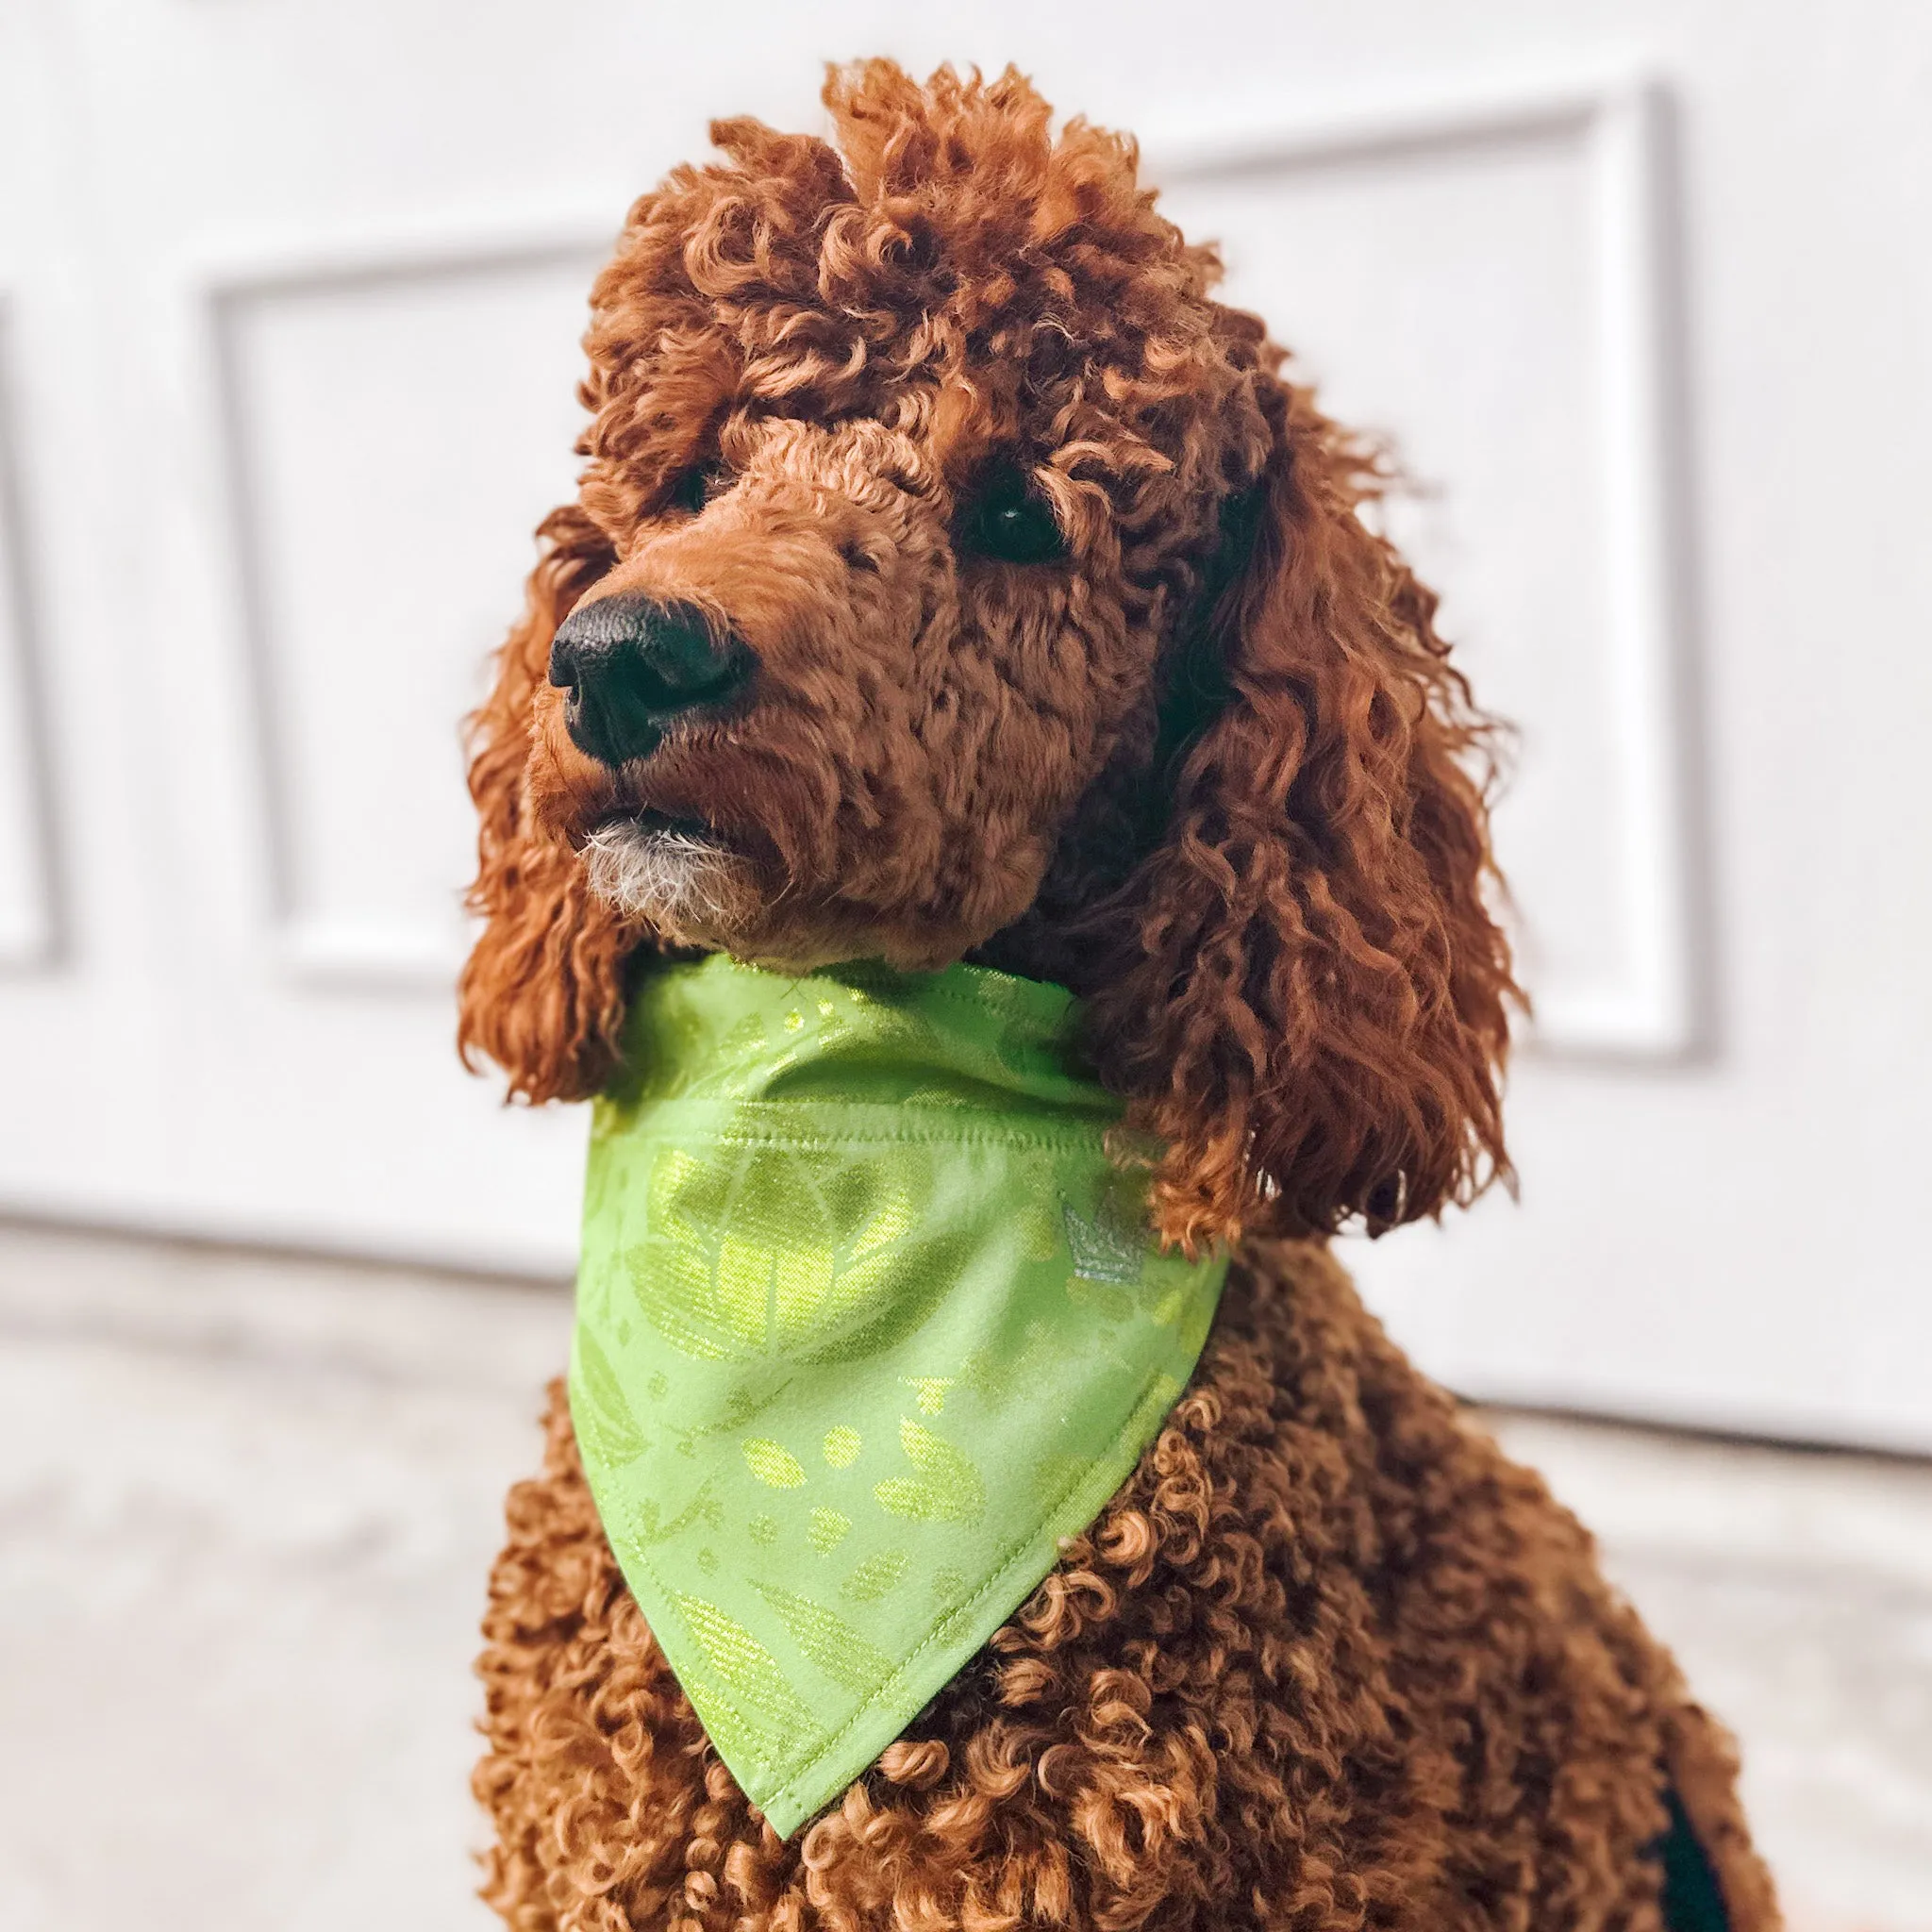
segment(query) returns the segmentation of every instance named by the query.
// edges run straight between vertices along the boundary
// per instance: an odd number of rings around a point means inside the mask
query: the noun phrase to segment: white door
[[[1919,773],[1932,676],[1932,14],[1877,1],[1784,0],[1740,23],[1729,0],[1237,5],[924,8],[864,4],[699,9],[356,0],[307,10],[266,0],[11,0],[0,32],[0,1204],[15,1209],[510,1269],[569,1266],[581,1121],[506,1112],[454,1063],[449,993],[469,837],[455,725],[517,600],[532,524],[570,488],[576,336],[589,275],[631,195],[703,145],[714,111],[816,126],[819,61],[861,51],[1026,66],[1061,108],[1136,129],[1189,230],[1225,239],[1235,296],[1261,308],[1341,413],[1389,434],[1421,491],[1391,516],[1437,582],[1482,697],[1520,724],[1517,783],[1498,820],[1539,1009],[1511,1092],[1522,1195],[1356,1257],[1400,1334],[1467,1391],[1780,1433],[1932,1446],[1932,1300],[1917,1222],[1932,1125],[1932,1027],[1917,965],[1932,941],[1932,814]]]

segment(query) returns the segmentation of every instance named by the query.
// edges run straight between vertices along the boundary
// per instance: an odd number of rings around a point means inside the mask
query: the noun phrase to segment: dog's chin
[[[902,971],[931,972],[953,962],[984,939],[984,932],[949,925],[929,916],[897,917],[803,891],[796,879],[776,890],[753,856],[708,824],[646,809],[611,814],[595,824],[577,844],[588,885],[595,895],[669,946],[724,953],[770,970],[802,974],[852,959],[877,959]]]
[[[725,947],[755,911],[755,885],[749,862],[708,828],[647,813],[609,818],[594,827],[581,846],[581,857],[591,891],[622,912],[647,924],[673,944],[705,947]]]

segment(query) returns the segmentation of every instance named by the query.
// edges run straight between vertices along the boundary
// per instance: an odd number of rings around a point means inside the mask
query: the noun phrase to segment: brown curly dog
[[[1435,600],[1357,512],[1377,488],[1373,458],[1287,379],[1260,322],[1212,300],[1219,262],[1159,216],[1129,142],[1051,112],[1022,77],[914,80],[874,61],[827,82],[840,146],[737,119],[713,127],[723,163],[681,170],[639,202],[593,293],[581,492],[541,525],[545,548],[475,736],[483,931],[463,980],[461,1036],[531,1102],[589,1096],[612,1074],[629,973],[662,950],[704,949],[795,968],[869,957],[917,969],[965,958],[1069,987],[1086,1001],[1091,1065],[1167,1149],[1151,1205],[1165,1241],[1232,1244],[1234,1269],[1199,1372],[1134,1476],[997,1637],[829,1812],[783,1843],[717,1758],[619,1576],[555,1398],[544,1474],[514,1490],[486,1623],[489,1750],[475,1783],[498,1829],[485,1895],[519,1931],[1081,1927],[1772,1928],[1778,1914],[1735,1803],[1730,1747],[1595,1568],[1588,1536],[1390,1345],[1325,1250],[1344,1221],[1379,1230],[1441,1210],[1507,1170],[1497,1095],[1513,987],[1505,940],[1485,907],[1484,725],[1432,625]]]

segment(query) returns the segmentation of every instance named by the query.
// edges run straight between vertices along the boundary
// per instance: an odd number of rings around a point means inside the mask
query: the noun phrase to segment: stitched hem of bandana
[[[1080,1004],[1071,991],[1057,982],[1025,979],[995,969],[958,962],[974,978],[960,985],[942,984],[940,976],[900,972],[869,960],[826,968],[804,978],[823,978],[866,993],[895,992],[916,983],[919,997],[1007,1013],[1024,1008],[1058,1007],[1060,1018]]]
[[[722,1129],[717,1136],[720,1146],[774,1146],[788,1150],[818,1151],[892,1144],[1008,1148],[1024,1151],[1092,1151],[1102,1137],[1092,1134],[1003,1134],[969,1131],[953,1133],[937,1126],[929,1132],[873,1133],[860,1129],[838,1130]],[[673,1128],[641,1132],[637,1137],[641,1143],[684,1146],[686,1138]]]
[[[1151,1377],[1109,1443],[1024,1533],[1011,1540],[994,1573],[970,1596],[948,1611],[896,1669],[808,1759],[784,1771],[782,1780],[764,1802],[745,1793],[784,1840],[833,1803],[903,1731],[906,1724],[1026,1599],[1059,1561],[1059,1544],[1090,1528],[1130,1475],[1185,1392],[1206,1349],[1225,1281],[1225,1268],[1212,1287],[1201,1347],[1181,1381],[1162,1372]],[[880,1707],[934,1650],[946,1651],[943,1673],[903,1716]],[[676,1615],[671,1592],[641,1548],[633,1548],[631,1554],[662,1609]],[[837,1783],[821,1797],[804,1796],[797,1789],[830,1762]],[[989,1616],[987,1602],[997,1594],[1004,1600]],[[659,1624],[652,1623],[660,1648],[664,1648]],[[1015,1578],[1033,1571],[1015,1591]]]

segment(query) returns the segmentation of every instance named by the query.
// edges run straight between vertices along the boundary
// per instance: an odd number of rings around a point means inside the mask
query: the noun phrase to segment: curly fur
[[[490,1756],[475,1781],[501,1831],[485,1895],[518,1928],[921,1928],[1270,1926],[1337,1932],[1373,1925],[1658,1928],[1657,1871],[1641,1854],[1664,1826],[1659,1768],[1668,1764],[1724,1883],[1734,1927],[1772,1926],[1775,1914],[1734,1804],[1726,1748],[1661,1653],[1597,1576],[1587,1535],[1393,1349],[1317,1247],[1260,1247],[1236,1271],[1196,1380],[1130,1482],[991,1644],[841,1802],[787,1849],[750,1808],[710,1750],[617,1573],[583,1482],[558,1390],[544,1475],[515,1489],[486,1623]]]
[[[990,1647],[831,1813],[782,1845],[736,1791],[621,1585],[555,1404],[546,1475],[515,1491],[487,1625],[490,1750],[476,1783],[499,1827],[488,1896],[521,1932],[651,1926],[978,1932],[1037,1924],[1656,1928],[1664,1786],[1675,1787],[1719,1873],[1737,1932],[1777,1923],[1736,1807],[1724,1741],[1595,1570],[1583,1533],[1386,1343],[1319,1244],[1349,1219],[1376,1230],[1439,1211],[1508,1172],[1498,1095],[1515,984],[1489,908],[1484,723],[1434,627],[1435,600],[1359,513],[1380,486],[1373,455],[1290,380],[1260,323],[1212,300],[1219,262],[1160,217],[1127,141],[1051,111],[1018,75],[924,82],[871,61],[827,82],[839,146],[735,120],[713,126],[724,161],[678,171],[638,203],[592,295],[580,494],[547,519],[525,608],[473,732],[482,932],[463,979],[460,1040],[531,1102],[591,1093],[613,1069],[627,974],[656,950],[715,949],[781,967],[874,956],[917,969],[965,957],[1067,984],[1086,999],[1094,1067],[1163,1145],[1150,1211],[1165,1241],[1236,1244],[1233,1282],[1199,1374],[1137,1475]],[[757,660],[744,700],[676,728],[649,758],[611,770],[575,749],[545,671],[553,632],[580,600],[637,592],[694,607]],[[1065,534],[1065,559],[1033,567],[975,557],[959,531],[991,463],[1018,465]]]

